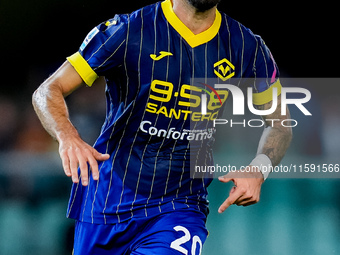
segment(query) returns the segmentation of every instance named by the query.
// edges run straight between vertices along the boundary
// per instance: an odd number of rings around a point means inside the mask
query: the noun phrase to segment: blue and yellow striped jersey
[[[261,104],[269,102],[268,92],[273,85],[278,86],[278,74],[277,67],[268,49],[260,37],[255,35],[248,29],[226,15],[217,11],[215,21],[209,29],[200,34],[195,35],[180,21],[173,11],[170,0],[166,0],[143,8],[130,14],[116,16],[112,19],[97,26],[88,34],[79,51],[67,59],[90,87],[98,76],[105,76],[106,82],[107,114],[100,135],[94,146],[98,151],[112,155],[109,160],[99,163],[100,178],[97,182],[91,179],[87,188],[79,184],[73,184],[67,216],[82,221],[96,223],[114,223],[123,221],[133,217],[142,217],[183,208],[193,208],[208,213],[207,188],[211,178],[190,178],[190,156],[196,154],[207,163],[212,162],[211,149],[201,150],[195,147],[190,147],[190,141],[200,141],[209,145],[213,138],[213,131],[206,126],[202,129],[202,122],[197,125],[198,131],[193,130],[191,121],[216,118],[217,109],[215,101],[209,105],[212,111],[203,117],[193,113],[192,108],[199,107],[201,98],[193,93],[204,90],[194,84],[196,79],[201,80],[214,79],[218,82],[225,82],[232,78],[266,78],[255,80],[253,85],[256,92],[254,102]]]

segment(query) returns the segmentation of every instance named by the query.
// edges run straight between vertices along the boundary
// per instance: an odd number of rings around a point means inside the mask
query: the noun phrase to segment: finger
[[[66,176],[71,177],[72,175],[70,168],[70,163],[69,158],[65,152],[63,153],[61,153],[62,164],[64,171],[66,175]]]
[[[235,202],[236,205],[241,206],[247,206],[255,204],[259,202],[259,198],[255,198],[251,197],[252,198],[246,198],[242,197],[240,198],[236,201]]]
[[[256,190],[254,191],[250,191],[253,189],[247,188],[243,188],[244,192],[244,194],[235,201],[235,204],[239,206],[246,206],[258,203],[260,199],[260,192]]]
[[[81,176],[82,185],[85,186],[89,185],[88,184],[88,166],[86,158],[83,155],[80,150],[81,149],[77,149],[76,151],[76,155],[79,163],[79,165]]]
[[[94,180],[98,180],[99,179],[99,175],[98,162],[96,161],[105,161],[109,159],[110,157],[110,155],[106,153],[106,154],[99,153],[98,151],[93,148],[92,149],[91,156],[90,154],[88,158],[90,165],[91,169],[93,178]]]
[[[239,203],[235,203],[235,205],[240,206],[246,207],[252,205],[256,204],[257,202],[253,200],[246,200],[248,201],[243,201]]]
[[[77,183],[79,182],[78,171],[78,161],[73,150],[69,150],[68,155],[70,163],[70,168],[72,176],[72,179],[73,183]]]
[[[229,196],[220,207],[218,210],[219,213],[223,213],[229,206],[233,204],[242,196],[243,196],[244,192],[243,190],[239,188],[235,188],[232,193],[231,191]]]
[[[91,171],[92,171],[92,176],[94,180],[98,180],[99,178],[98,162],[97,161],[93,156],[92,154],[89,154],[87,159],[89,163]]]
[[[247,178],[247,173],[245,173],[241,171],[234,171],[236,172],[232,172],[228,173],[227,177],[229,178],[238,179],[243,179]]]
[[[221,176],[218,178],[220,182],[227,183],[231,181],[235,181],[234,180],[233,178],[228,178],[226,174],[225,176]]]
[[[219,179],[221,182],[226,183],[232,181],[235,183],[235,181],[237,178],[241,178],[243,177],[243,173],[238,171],[233,171],[235,172],[230,172],[227,174],[223,176],[220,176]]]
[[[245,203],[240,204],[240,206],[244,206],[244,207],[253,205],[257,203],[257,201],[253,201],[255,200]]]

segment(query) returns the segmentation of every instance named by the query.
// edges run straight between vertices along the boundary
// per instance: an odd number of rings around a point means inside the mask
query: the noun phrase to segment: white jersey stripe
[[[143,42],[143,29],[144,25],[143,20],[143,9],[141,9],[141,33],[140,50],[138,60],[138,70],[140,73],[141,59],[142,50]],[[129,163],[129,160],[128,160],[125,171],[123,179],[121,195],[119,205],[118,203],[116,213],[118,218],[118,222],[120,222],[120,218],[119,213],[118,215],[120,205],[121,205],[123,193],[124,193],[125,180],[127,172],[127,167]],[[124,129],[122,136],[122,137],[118,146],[116,153],[115,157],[116,156],[120,147],[123,136],[124,137],[126,129]],[[133,111],[132,109],[128,118],[125,127],[127,127],[131,117],[132,117]],[[141,87],[141,84],[140,77],[139,75],[138,87],[138,91],[140,91]],[[133,146],[131,146],[130,154],[129,155],[128,159],[130,159],[132,151]],[[134,100],[132,108],[134,109],[135,108],[136,100]],[[114,159],[112,163],[112,167],[111,171],[113,171],[113,166],[115,162],[115,160]],[[136,135],[135,138],[136,140]]]

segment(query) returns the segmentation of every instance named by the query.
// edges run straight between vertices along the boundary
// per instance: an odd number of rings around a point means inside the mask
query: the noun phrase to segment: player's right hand
[[[59,153],[62,160],[64,171],[67,176],[72,178],[73,183],[78,183],[81,175],[82,186],[87,186],[89,182],[89,167],[90,167],[94,181],[99,179],[98,161],[105,161],[110,158],[110,154],[101,154],[95,149],[91,146],[84,142],[81,138],[77,137],[73,137],[71,138],[64,139],[61,141],[59,141]],[[80,169],[80,176],[78,176],[78,165]]]

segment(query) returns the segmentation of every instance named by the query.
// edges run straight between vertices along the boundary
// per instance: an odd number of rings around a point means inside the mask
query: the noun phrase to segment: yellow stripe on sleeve
[[[83,57],[81,55],[79,52],[76,52],[76,53],[67,58],[67,59],[76,70],[81,77],[88,86],[91,86],[98,77],[98,76],[93,70]]]
[[[260,93],[257,93],[253,94],[253,104],[256,105],[263,105],[272,101],[273,99],[273,88],[277,88],[277,93],[278,97],[281,93],[281,89],[282,87],[280,81],[281,80],[277,80],[272,86],[265,91]]]

